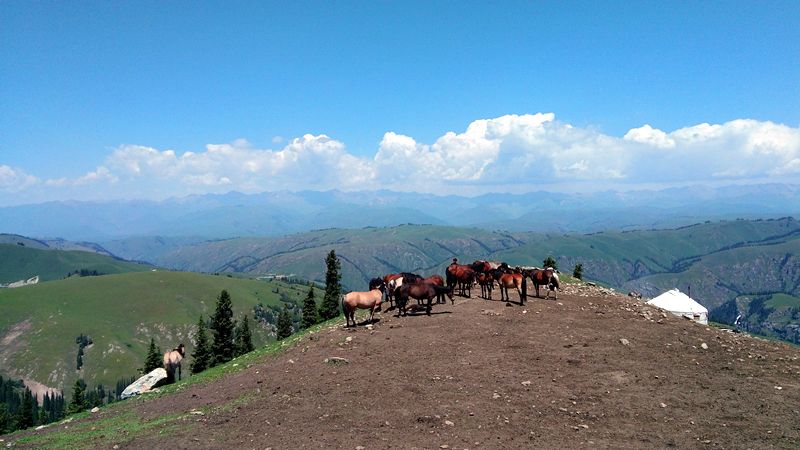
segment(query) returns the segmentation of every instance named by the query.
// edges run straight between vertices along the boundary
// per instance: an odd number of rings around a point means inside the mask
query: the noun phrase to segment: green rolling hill
[[[151,336],[164,351],[183,341],[189,354],[193,349],[191,341],[200,314],[206,317],[213,313],[219,293],[224,289],[232,296],[235,318],[249,315],[255,345],[261,345],[270,340],[271,329],[253,322],[254,307],[259,304],[277,309],[285,303],[299,303],[305,296],[309,288],[301,285],[190,273],[148,270],[143,272],[90,277],[77,277],[14,289],[0,289],[0,374],[33,380],[51,387],[68,389],[77,377],[82,377],[92,386],[100,383],[111,387],[119,378],[134,376],[143,364]],[[84,364],[80,371],[76,370],[78,349],[76,339],[80,334],[89,335],[94,344],[85,349]]]
[[[38,275],[41,281],[49,281],[63,279],[73,272],[83,270],[91,272],[95,271],[99,274],[111,274],[148,271],[153,267],[146,264],[129,262],[106,255],[84,251],[68,250],[54,250],[43,245],[38,248],[26,245],[0,243],[0,284],[5,284],[23,279],[27,279]]]

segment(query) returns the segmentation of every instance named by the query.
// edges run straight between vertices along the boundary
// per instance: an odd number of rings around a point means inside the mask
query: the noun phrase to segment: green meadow
[[[163,351],[172,348],[181,342],[187,344],[187,356],[193,351],[192,340],[200,314],[206,318],[213,313],[219,293],[224,289],[232,296],[235,319],[248,315],[255,345],[260,346],[271,340],[267,329],[253,321],[253,307],[259,304],[281,307],[285,303],[301,302],[308,290],[306,286],[202,274],[160,271],[155,271],[88,277],[77,277],[14,289],[0,289],[0,339],[5,343],[0,349],[1,371],[4,375],[32,379],[51,387],[68,389],[77,377],[81,377],[92,386],[101,383],[108,387],[114,385],[119,378],[135,376],[142,365],[151,337]],[[78,347],[75,340],[80,334],[89,335],[94,343],[85,349],[82,370],[76,370]]]
[[[32,248],[13,244],[0,244],[0,283],[4,284],[33,277],[38,275],[41,281],[51,281],[65,278],[69,273],[83,269],[89,271],[95,271],[100,274],[111,274],[147,271],[151,270],[152,266],[121,260],[105,255],[83,251],[69,251]]]

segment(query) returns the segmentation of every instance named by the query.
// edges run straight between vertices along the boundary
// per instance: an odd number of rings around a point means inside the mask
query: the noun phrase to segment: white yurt
[[[704,325],[708,324],[708,309],[687,295],[676,289],[672,289],[658,296],[647,302],[647,304],[655,306],[668,311],[675,315],[686,317]]]

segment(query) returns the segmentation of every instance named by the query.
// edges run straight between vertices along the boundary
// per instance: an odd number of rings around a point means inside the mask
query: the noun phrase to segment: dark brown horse
[[[396,296],[399,287],[406,283],[412,283],[420,280],[423,278],[416,274],[405,272],[400,272],[402,273],[390,274],[383,277],[384,282],[387,289],[387,299],[389,302],[391,308],[393,307],[392,303]]]
[[[491,273],[477,273],[477,281],[481,288],[481,294],[484,299],[492,299],[492,292],[494,285],[494,278]]]
[[[175,382],[175,373],[177,372],[179,381],[181,377],[181,362],[185,355],[185,349],[184,344],[180,343],[179,346],[172,350],[163,354],[163,362],[167,375],[167,382],[171,383]]]
[[[453,291],[451,288],[439,286],[430,283],[422,282],[403,284],[400,288],[396,299],[398,311],[397,316],[406,315],[406,309],[409,297],[419,300],[427,300],[426,312],[429,316],[431,312],[432,299],[440,295],[447,295],[453,302]]]
[[[435,274],[421,280],[424,282],[432,284],[436,286],[445,287],[445,283],[444,278],[437,274]],[[444,293],[437,295],[437,304],[442,303],[447,303],[444,299]],[[452,301],[452,296],[451,299]]]
[[[458,284],[460,295],[467,297],[471,297],[471,287],[475,280],[476,273],[470,266],[466,265],[452,264],[446,268],[446,273],[447,287],[454,289]]]

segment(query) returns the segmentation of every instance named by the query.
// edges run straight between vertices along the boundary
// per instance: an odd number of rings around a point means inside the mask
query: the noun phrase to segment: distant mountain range
[[[578,194],[535,192],[524,194],[489,194],[473,197],[378,191],[347,192],[337,191],[272,192],[257,194],[230,193],[221,195],[192,196],[161,201],[53,202],[0,208],[0,232],[39,237],[56,237],[76,241],[104,242],[136,236],[180,237],[183,242],[254,236],[276,236],[327,228],[359,228],[369,226],[384,227],[410,223],[481,228],[487,230],[530,231],[557,233],[587,233],[606,230],[628,230],[677,227],[701,221],[743,218],[769,218],[800,215],[800,185],[763,184],[743,186],[674,188],[662,190],[623,192],[608,191]]]

